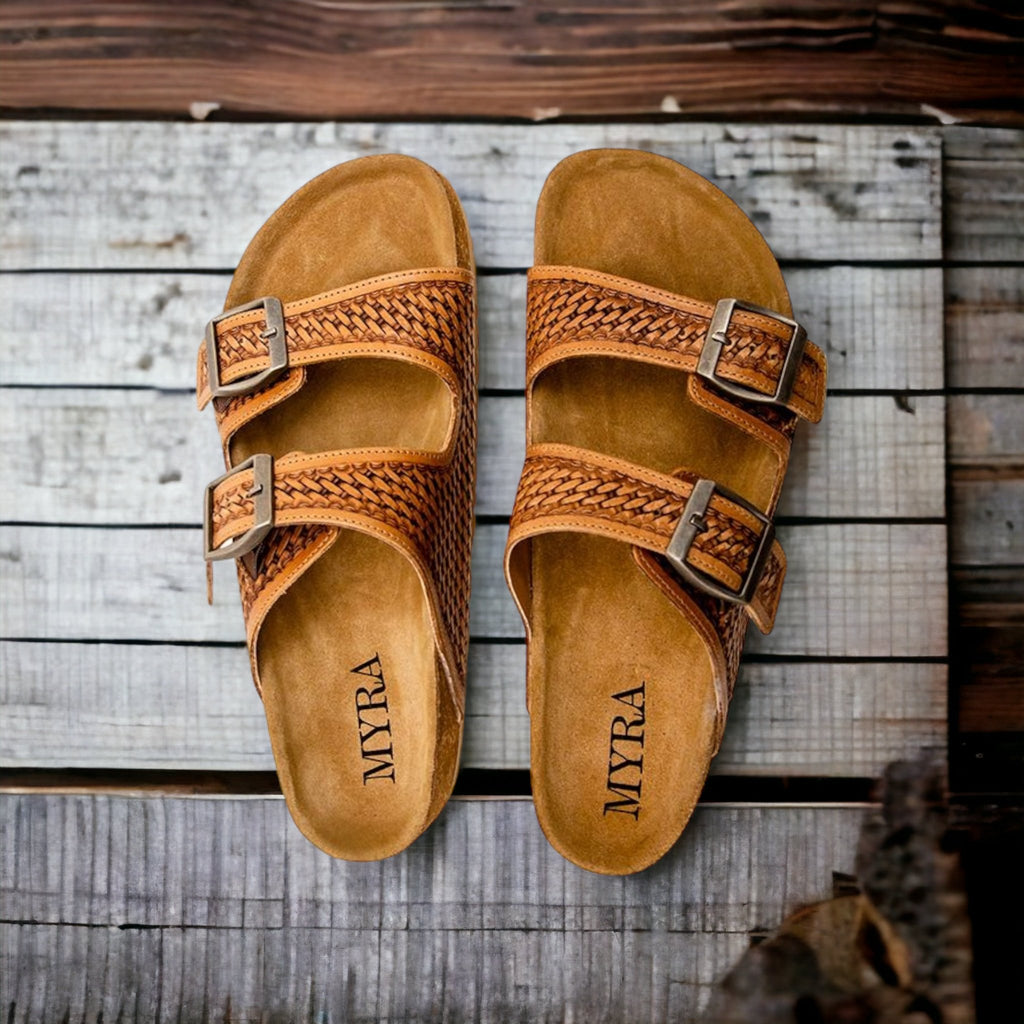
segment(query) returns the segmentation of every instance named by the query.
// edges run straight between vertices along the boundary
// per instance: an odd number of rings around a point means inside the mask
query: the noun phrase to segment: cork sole
[[[528,659],[528,698],[531,716],[531,777],[538,818],[552,846],[574,863],[595,872],[626,875],[657,861],[677,840],[693,811],[709,768],[715,733],[715,695],[711,662],[701,639],[670,601],[639,568],[627,543],[589,535],[561,533],[534,537],[531,542],[532,628]],[[710,302],[733,296],[790,314],[789,298],[776,261],[756,228],[732,201],[706,180],[672,160],[637,150],[596,150],[576,154],[559,163],[546,181],[537,209],[535,260],[537,265],[569,265],[609,273]],[[687,400],[685,375],[672,369],[621,359],[579,357],[557,363],[539,377],[532,392],[530,442],[561,442],[605,453],[666,473],[685,467],[713,478],[763,507],[768,503],[778,464],[765,446]]]
[[[427,598],[407,558],[377,538],[342,529],[332,547],[273,605],[258,637],[256,654],[270,737],[282,789],[296,824],[311,841],[335,857],[373,861],[401,851],[428,826],[450,795],[457,770],[462,724],[436,661]],[[227,308],[270,293],[288,302],[383,274],[427,267],[472,267],[471,245],[461,206],[447,182],[427,165],[406,156],[365,157],[333,168],[299,190],[265,223],[244,254],[229,289]],[[286,453],[390,446],[442,450],[454,412],[450,390],[427,369],[387,359],[361,358],[309,366],[306,384],[293,396],[242,428],[231,443],[232,464],[255,452]]]

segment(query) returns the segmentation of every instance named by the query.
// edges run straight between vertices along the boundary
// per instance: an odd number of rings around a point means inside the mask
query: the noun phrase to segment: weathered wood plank
[[[289,4],[276,1],[249,7],[193,0],[167,5],[154,0],[104,7],[7,0],[0,18],[0,89],[8,106],[149,111],[182,114],[205,102],[227,110],[325,118],[618,116],[700,111],[790,114],[793,110],[852,115],[969,117],[1019,122],[1019,99],[1024,83],[1018,59],[1022,31],[1010,7],[965,3],[916,8],[881,0],[856,5],[734,4],[719,0],[677,7],[651,2],[629,4],[516,2]]]
[[[1021,415],[1024,394],[956,394],[949,399],[952,589],[956,691],[950,707],[955,730],[950,747],[952,783],[962,792],[1021,792],[1024,785],[1022,734],[1024,730],[1024,520],[1024,419]],[[955,130],[946,136],[947,248],[953,258],[989,261],[1024,257],[1024,137],[1019,133]],[[946,272],[946,331],[950,383],[957,388],[1024,389],[1024,271],[1018,266],[953,267]]]
[[[0,477],[8,483],[0,493],[0,520],[61,523],[154,524],[200,522],[202,487],[224,470],[212,413],[197,414],[193,396],[137,390],[6,389],[0,413]],[[824,424],[801,433],[794,450],[780,514],[823,517],[935,517],[944,515],[945,400],[938,396],[832,396]],[[480,514],[510,515],[524,455],[524,405],[522,397],[487,396],[480,400],[477,505]]]
[[[531,263],[534,208],[545,175],[559,159],[582,148],[632,145],[677,158],[723,186],[748,211],[780,257],[834,261],[894,259],[936,259],[941,255],[939,130],[907,127],[824,125],[797,129],[764,125],[684,124],[515,126],[438,124],[209,124],[33,121],[0,125],[0,149],[13,155],[0,169],[0,269],[97,268],[229,268],[269,213],[303,182],[339,161],[373,153],[397,151],[421,156],[449,177],[465,204],[480,266],[525,267]]]
[[[139,930],[0,923],[0,981],[5,989],[8,1024],[69,1019],[91,1023],[114,1020],[135,1024],[157,1021],[184,1024],[202,1020],[307,1022],[352,1021],[403,1024],[410,1021],[561,1022],[569,1011],[594,1024],[615,1024],[623,1019],[692,1020],[710,997],[715,982],[734,965],[750,943],[747,934],[646,931],[527,929],[518,926],[430,930],[370,926],[343,929],[250,927],[235,929],[184,927]],[[578,965],[568,977],[566,961]]]
[[[1009,475],[1015,468],[1024,475],[1024,394],[962,394],[949,396],[949,463],[966,471],[987,467],[993,471],[1002,471]]]
[[[10,526],[0,528],[0,561],[6,565],[0,580],[0,638],[241,641],[242,623],[232,566],[216,563],[215,607],[206,607],[198,529],[111,529]],[[774,632],[765,638],[751,630],[748,649],[782,655],[896,657],[946,654],[946,556],[944,526],[854,523],[796,526],[779,530],[790,561],[784,597]],[[477,637],[522,637],[522,626],[501,574],[501,555],[507,529],[499,525],[478,526],[474,550],[471,631]]]
[[[1012,566],[1024,573],[1024,558],[1024,471],[1019,465],[1012,475],[982,471],[974,473],[964,470],[956,470],[952,478],[951,495],[952,501],[951,518],[956,525],[950,536],[951,561],[958,566]]]
[[[11,385],[118,385],[184,389],[194,386],[194,359],[204,321],[222,307],[228,280],[227,274],[123,273],[45,273],[0,275],[0,306],[9,310],[13,329],[0,335],[0,363],[3,383]],[[791,269],[786,276],[798,316],[829,358],[829,385],[834,389],[941,389],[942,277],[941,270],[835,266]],[[522,389],[525,378],[525,276],[514,273],[479,277],[480,385],[485,389]]]
[[[950,385],[961,388],[1024,388],[1024,267],[983,266],[950,268],[946,272],[946,337]],[[1024,233],[1024,222],[1018,230]]]
[[[992,263],[1024,261],[1024,132],[1014,129],[976,128],[957,126],[946,129],[943,134],[944,168],[945,248],[949,260],[974,260]]]
[[[955,564],[951,568],[951,586],[957,602],[961,628],[1024,628],[1024,574],[1019,565],[959,566]],[[1024,655],[1019,663],[1024,670]]]
[[[259,771],[273,769],[262,707],[249,678],[246,652],[240,648],[116,644],[30,643],[0,642],[0,764],[5,767],[157,769]],[[871,664],[743,664],[730,712],[729,730],[712,770],[719,774],[876,776],[891,761],[912,756],[921,748],[945,743],[946,667],[938,664],[888,662]],[[523,769],[529,766],[529,730],[525,702],[525,650],[522,645],[474,643],[471,647],[463,762],[469,768]]]
[[[712,983],[746,945],[750,931],[774,925],[796,906],[829,895],[832,871],[850,872],[863,811],[856,807],[700,807],[677,847],[651,870],[626,878],[605,878],[573,868],[547,845],[528,801],[456,801],[412,848],[385,863],[357,864],[333,861],[300,837],[280,799],[135,799],[114,797],[0,796],[0,893],[7,922],[0,952],[0,981],[10,1022],[61,1018],[69,1006],[80,1019],[84,1008],[107,1019],[197,1019],[215,1011],[316,1020],[445,1020],[509,1021],[529,1007],[529,1019],[606,1021],[645,1020],[692,1019]]]
[[[952,508],[951,551],[953,562],[958,565],[1024,565],[1024,396],[1017,394],[972,395],[952,395],[949,401],[949,441]]]

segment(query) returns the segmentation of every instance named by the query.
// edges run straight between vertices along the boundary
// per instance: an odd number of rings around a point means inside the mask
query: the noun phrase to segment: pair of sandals
[[[797,419],[820,420],[825,393],[825,359],[795,322],[779,267],[758,230],[721,191],[678,163],[645,151],[597,150],[574,154],[552,170],[539,200],[527,302],[527,454],[510,524],[504,571],[526,627],[532,787],[538,818],[554,848],[589,871],[623,875],[650,866],[676,842],[692,812],[721,739],[748,617],[765,633],[772,627],[786,565],[772,524]],[[322,174],[293,195],[254,236],[233,277],[223,313],[209,323],[198,359],[198,404],[213,402],[229,471],[206,489],[205,558],[236,558],[253,677],[264,703],[281,786],[295,822],[310,840],[334,857],[373,861],[403,850],[435,819],[455,786],[464,716],[476,446],[476,326],[474,262],[466,218],[449,182],[419,160],[390,154],[354,160]]]

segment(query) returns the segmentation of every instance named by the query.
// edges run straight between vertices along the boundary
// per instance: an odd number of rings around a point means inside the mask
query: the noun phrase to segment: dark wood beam
[[[965,2],[868,0],[858,5],[822,0],[738,4],[729,0],[551,3],[536,0],[423,0],[326,4],[277,1],[88,2],[7,0],[0,8],[0,106],[12,110],[78,110],[186,115],[192,104],[218,104],[222,114],[337,119],[627,117],[677,113],[727,116],[932,117],[1009,124],[1024,124],[1024,19],[1004,5]]]

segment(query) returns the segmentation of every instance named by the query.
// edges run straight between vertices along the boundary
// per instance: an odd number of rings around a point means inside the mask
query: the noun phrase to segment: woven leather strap
[[[430,268],[387,275],[282,305],[288,368],[275,379],[239,395],[217,398],[214,407],[228,465],[239,463],[230,441],[240,427],[297,392],[306,381],[308,365],[348,357],[389,358],[422,366],[441,376],[453,396],[449,445],[441,452],[371,449],[286,455],[273,463],[273,529],[256,531],[259,546],[241,555],[238,572],[254,677],[259,685],[255,651],[258,632],[271,607],[347,528],[378,537],[408,555],[428,597],[438,654],[457,705],[461,708],[468,634],[468,603],[475,472],[476,394],[475,290],[473,272],[462,268]],[[271,365],[269,312],[265,307],[231,313],[213,325],[217,352],[217,374],[223,384],[252,377]],[[209,547],[214,549],[246,534],[256,521],[252,469],[229,473],[209,494]],[[197,392],[201,407],[211,398],[204,343],[197,357]]]
[[[278,527],[305,524],[337,525],[378,533],[382,527],[413,547],[421,561],[427,563],[435,530],[433,521],[446,466],[439,460],[412,457],[412,452],[380,451],[325,453],[314,456],[297,454],[275,460],[273,470],[273,498],[274,524]],[[255,523],[254,470],[246,469],[233,474],[215,488],[212,495],[213,546],[217,547],[248,532]]]
[[[665,555],[699,476],[684,470],[674,475],[656,473],[608,456],[561,444],[541,444],[529,447],[511,521],[509,547],[535,534],[570,530],[612,536],[656,554]],[[685,559],[688,565],[732,590],[739,587],[759,546],[763,524],[743,506],[717,493],[706,509],[702,531],[697,533]],[[772,629],[785,571],[785,560],[780,546],[773,542],[747,613],[764,633]]]
[[[472,311],[472,278],[469,272],[458,268],[425,270],[383,276],[306,299],[283,304],[287,365],[292,368],[352,356],[394,356],[432,368],[456,388],[459,382],[459,366],[466,356],[459,342],[464,334],[465,317]],[[217,358],[221,382],[230,383],[258,374],[270,365],[270,343],[266,335],[266,314],[258,309],[234,314],[216,324]],[[197,369],[197,400],[201,409],[211,400],[205,340],[200,348]],[[230,415],[231,407],[245,407],[249,396],[225,400],[219,414]]]
[[[574,268],[540,266],[529,270],[527,301],[527,386],[546,368],[556,361],[578,355],[630,356],[640,360],[674,366],[684,372],[695,373],[715,307],[622,278]],[[715,373],[723,379],[770,397],[781,375],[792,331],[772,317],[738,308],[730,320]],[[825,359],[819,348],[807,342],[785,408],[814,423],[821,419],[825,394]]]

